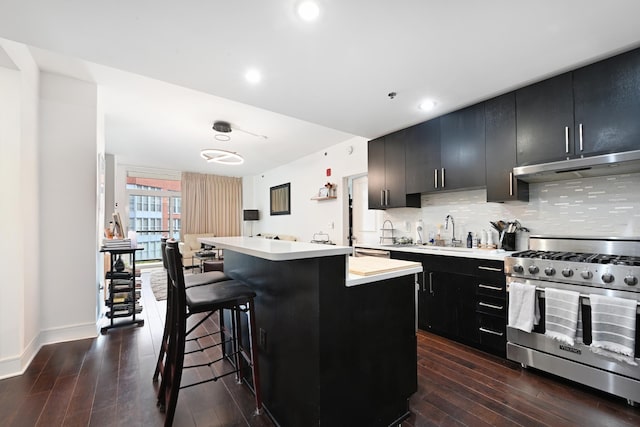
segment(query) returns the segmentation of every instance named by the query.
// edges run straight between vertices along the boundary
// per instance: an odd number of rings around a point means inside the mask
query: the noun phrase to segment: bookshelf
[[[100,252],[109,253],[109,269],[105,275],[107,291],[105,302],[107,309],[105,315],[109,323],[101,328],[101,333],[105,334],[109,329],[129,325],[144,326],[144,319],[135,317],[143,311],[140,303],[141,289],[136,273],[135,262],[136,251],[143,251],[143,247],[132,248],[105,241],[106,246],[101,247]],[[129,258],[129,268],[118,266],[123,256]]]

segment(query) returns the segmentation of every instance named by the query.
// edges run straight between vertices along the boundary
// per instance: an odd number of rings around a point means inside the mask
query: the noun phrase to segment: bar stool
[[[165,426],[172,425],[180,389],[194,386],[219,379],[228,375],[235,374],[237,383],[241,383],[242,359],[251,368],[256,408],[256,413],[261,413],[262,409],[256,341],[254,303],[255,292],[239,281],[230,280],[210,285],[193,287],[186,289],[177,241],[169,240],[166,244],[166,255],[169,274],[173,288],[174,298],[172,309],[167,354],[158,395],[158,406],[165,411]],[[222,346],[229,341],[232,346],[232,353],[228,356],[233,358],[235,366],[230,370],[219,375],[213,374],[211,378],[181,386],[182,373],[183,369],[204,367],[212,367],[214,363],[225,360],[224,351],[222,357],[207,362],[185,366],[184,359],[186,354],[201,352],[216,346]],[[224,309],[232,310],[231,323],[231,339],[227,341],[223,340],[217,344],[202,347],[196,338],[187,339],[187,319],[192,315],[198,313],[206,314],[191,331],[214,313],[219,313]],[[249,344],[248,352],[243,346],[240,328],[240,312],[248,312]],[[188,340],[197,343],[197,349],[190,351],[185,351]]]
[[[161,247],[163,266],[167,274],[166,283],[167,281],[167,305],[163,335],[159,350],[159,354],[155,370],[153,376],[153,382],[157,382],[159,376],[163,370],[165,357],[168,343],[167,342],[170,328],[173,298],[173,286],[171,286],[171,279],[169,275],[166,253],[166,245],[167,237],[161,237]],[[212,271],[202,274],[185,276],[185,288],[207,285],[223,281],[230,280],[222,271]]]

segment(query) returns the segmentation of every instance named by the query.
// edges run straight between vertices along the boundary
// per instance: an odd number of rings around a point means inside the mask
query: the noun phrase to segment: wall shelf
[[[317,201],[324,200],[330,200],[337,199],[337,196],[327,196],[323,197],[317,196],[315,196],[310,199],[312,200],[319,200]]]

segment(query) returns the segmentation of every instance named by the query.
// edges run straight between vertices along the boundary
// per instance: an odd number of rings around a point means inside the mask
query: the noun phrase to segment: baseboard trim
[[[42,346],[56,343],[98,337],[100,327],[94,323],[78,325],[67,327],[57,328],[41,331],[27,346],[20,355],[0,360],[0,380],[16,376],[22,375],[38,352]]]

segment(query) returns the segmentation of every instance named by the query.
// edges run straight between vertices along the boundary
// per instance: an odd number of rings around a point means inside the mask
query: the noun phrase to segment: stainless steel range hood
[[[543,182],[565,180],[578,178],[613,175],[628,173],[640,172],[640,150],[636,150],[626,152],[601,155],[533,165],[517,167],[513,169],[514,177],[525,182]]]

